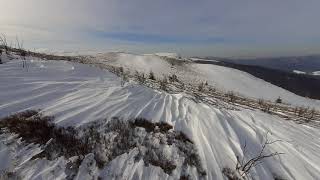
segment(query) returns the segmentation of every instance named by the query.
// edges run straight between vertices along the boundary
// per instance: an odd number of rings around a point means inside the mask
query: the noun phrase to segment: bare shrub
[[[313,108],[309,111],[309,115],[308,119],[312,120],[313,119],[314,119],[315,114],[316,116],[316,112],[315,108]]]
[[[168,86],[168,81],[166,77],[165,77],[161,80],[160,80],[159,84],[160,82],[160,89],[164,91],[167,91],[168,89],[167,90]]]
[[[85,155],[91,152],[95,153],[95,159],[99,167],[103,167],[105,163],[101,157],[100,159],[97,149],[97,144],[102,143],[102,139],[100,134],[94,129],[89,127],[80,137],[77,130],[72,127],[62,127],[56,126],[53,122],[53,116],[44,116],[38,111],[32,110],[28,110],[7,117],[0,120],[0,126],[1,130],[0,133],[5,133],[8,131],[16,134],[21,137],[23,142],[27,143],[31,143],[40,144],[42,147],[42,152],[32,157],[32,159],[45,158],[49,160],[53,160],[61,156],[68,158],[75,156],[79,158],[73,162],[68,162],[67,166],[69,174],[66,179],[71,179],[75,176],[79,166]]]
[[[151,71],[149,73],[149,77],[148,78],[152,80],[156,80],[154,73]]]
[[[165,133],[169,131],[169,130],[173,128],[170,124],[163,122],[159,122],[153,123],[143,118],[137,118],[129,123],[131,127],[144,127],[147,132],[151,132],[156,131],[156,128],[158,128],[160,132]]]
[[[196,167],[198,172],[201,176],[206,176],[207,174],[203,167],[202,167],[200,158],[195,152],[193,153],[187,153],[187,155],[185,159],[185,162],[183,163]]]
[[[119,74],[123,74],[124,70],[124,68],[123,67],[119,67]]]
[[[272,157],[277,156],[284,154],[284,153],[275,152],[273,153],[266,153],[266,148],[267,146],[279,141],[281,140],[270,141],[268,138],[268,133],[270,132],[267,132],[266,135],[265,140],[259,153],[254,157],[247,160],[245,158],[247,151],[246,147],[247,149],[246,142],[245,144],[243,150],[244,148],[244,155],[242,159],[239,158],[239,156],[237,156],[237,162],[235,170],[240,176],[241,177],[247,177],[251,169],[258,165],[262,163],[264,159]]]
[[[190,175],[181,175],[180,178],[180,180],[191,180],[191,179]]]
[[[1,130],[0,133],[4,133],[8,131],[17,135],[22,138],[23,143],[32,143],[39,144],[43,147],[42,152],[32,157],[32,159],[41,158],[45,158],[49,160],[52,160],[58,157],[63,156],[69,158],[74,156],[78,156],[82,157],[92,151],[88,144],[77,137],[77,133],[74,128],[70,127],[65,128],[63,127],[57,127],[52,121],[54,117],[48,116],[44,116],[37,111],[32,110],[28,110],[20,113],[15,114],[0,120],[0,126]],[[68,167],[72,167],[71,171],[76,171],[78,168],[82,159],[80,159],[77,161],[72,163],[70,162]],[[73,176],[77,173],[74,172],[70,174]],[[69,176],[66,177],[69,179]]]
[[[193,143],[184,133],[180,132],[181,133],[177,133],[175,137],[175,139],[177,139],[178,140],[187,143],[185,142]]]
[[[8,54],[9,52],[9,48],[6,36],[5,34],[1,34],[0,37],[0,45],[5,49],[5,53]]]
[[[198,89],[196,89],[200,92],[203,92],[204,90],[204,86],[205,86],[203,82],[200,82],[198,85]]]
[[[27,63],[26,59],[27,51],[23,49],[23,41],[19,40],[18,36],[17,38],[16,36],[16,52],[22,57],[23,67],[23,68],[27,68]]]
[[[139,153],[135,156],[135,160],[138,161],[142,159],[147,166],[151,164],[162,168],[166,174],[171,174],[174,169],[176,169],[177,165],[173,157],[169,158],[164,156],[160,147],[154,145],[154,138],[164,137],[159,139],[162,145],[170,145],[174,144],[176,146],[171,146],[178,148],[180,156],[185,157],[185,161],[184,166],[195,166],[201,176],[206,174],[206,172],[202,166],[200,158],[192,142],[188,139],[186,135],[181,132],[174,131],[172,126],[164,122],[158,122],[154,123],[142,118],[138,118],[127,121],[124,121],[118,118],[114,118],[103,127],[103,122],[95,124],[92,128],[96,130],[102,127],[105,134],[102,138],[102,142],[94,141],[95,144],[101,147],[103,154],[107,155],[105,163],[124,153],[128,153],[132,149],[138,147]],[[145,130],[146,134],[141,137],[141,129]],[[114,138],[105,138],[110,136]],[[105,143],[103,139],[107,141]]]
[[[266,102],[262,99],[258,99],[258,104],[261,106]]]
[[[237,157],[237,161],[235,169],[230,168],[225,166],[222,170],[223,175],[227,177],[228,180],[240,180],[247,179],[251,169],[258,165],[262,163],[264,159],[277,156],[284,154],[284,153],[275,152],[273,153],[267,153],[265,152],[268,145],[272,144],[281,140],[270,141],[268,138],[268,133],[270,132],[266,132],[265,140],[259,153],[252,158],[248,159],[244,159],[247,153],[247,149],[246,142],[243,148],[243,156],[241,160],[238,155]],[[274,176],[274,179],[279,179],[283,179],[278,176]]]
[[[136,70],[135,76],[136,80],[141,84],[145,84],[146,80],[145,74],[144,73],[140,73],[137,71]]]
[[[180,84],[180,88],[181,90],[185,90],[185,85],[182,81]]]
[[[21,53],[24,53],[25,56],[26,53],[23,49],[23,41],[19,40],[18,36],[17,38],[16,36],[16,48],[22,57]]]
[[[298,107],[297,110],[297,114],[300,118],[301,117],[305,116],[308,111],[308,108],[302,107]]]
[[[6,128],[11,132],[16,134],[23,139],[26,143],[34,143],[44,145],[46,145],[43,151],[34,158],[41,157],[45,157],[50,160],[54,159],[58,156],[63,155],[68,158],[74,156],[87,154],[91,150],[86,143],[76,137],[77,134],[75,129],[71,127],[58,127],[52,122],[53,118],[52,116],[44,116],[37,111],[31,110],[26,110],[28,111],[21,112],[5,118],[0,121],[0,129]]]
[[[122,67],[112,67],[111,71],[116,74],[116,75],[121,77],[122,76],[124,72],[124,68]]]
[[[44,117],[36,111],[32,110],[26,110],[28,111],[21,112],[2,119],[0,122],[0,128],[7,128],[12,132],[17,134],[25,140],[29,142],[33,142],[34,141],[41,144],[45,144],[49,139],[50,141],[50,131],[52,130],[53,126],[53,125],[49,123],[52,119],[52,117]]]
[[[123,72],[121,76],[120,75],[121,79],[121,86],[123,87],[127,81],[128,83],[129,81],[129,72]]]
[[[226,94],[228,98],[230,103],[235,103],[235,102],[237,98],[234,92],[232,91],[228,91],[230,92],[226,92],[228,93]]]
[[[271,108],[274,106],[270,103],[269,103],[262,99],[259,99],[258,101],[258,105],[259,105],[262,111],[269,113],[271,112]]]
[[[161,159],[157,160],[155,159],[151,159],[148,163],[147,161],[147,165],[149,163],[155,166],[157,166],[161,167],[164,171],[165,173],[170,174],[171,174],[174,169],[176,169],[176,164],[175,166],[174,162]]]
[[[278,103],[282,103],[282,99],[279,97],[278,97],[275,102]]]
[[[239,173],[238,173],[234,170],[230,168],[226,167],[222,169],[223,176],[224,174],[228,179],[229,180],[242,180],[244,179],[240,177]]]
[[[211,87],[210,85],[209,90],[211,92],[216,92],[216,88],[215,87]]]
[[[171,75],[169,75],[168,78],[170,82],[179,82],[177,75],[173,74]]]
[[[75,175],[84,157],[89,153],[93,153],[96,163],[99,168],[103,168],[110,161],[122,154],[130,152],[132,149],[144,147],[145,151],[139,152],[135,159],[143,159],[146,165],[150,164],[162,168],[166,173],[170,174],[177,168],[176,156],[168,156],[164,155],[163,149],[156,145],[153,140],[158,139],[162,146],[174,145],[169,147],[175,148],[179,156],[184,157],[185,161],[183,167],[192,166],[196,167],[200,175],[206,175],[206,172],[202,166],[200,158],[194,145],[190,139],[183,133],[178,131],[174,131],[172,126],[164,122],[159,122],[153,123],[145,119],[140,118],[124,121],[118,118],[113,118],[107,123],[103,120],[84,125],[76,129],[72,127],[62,127],[56,126],[53,122],[53,117],[49,116],[43,116],[39,111],[29,110],[24,112],[19,113],[0,119],[0,133],[5,133],[9,132],[14,133],[21,137],[23,142],[30,143],[40,144],[43,151],[39,154],[35,155],[32,159],[43,158],[50,160],[56,159],[58,157],[63,156],[67,158],[73,157],[77,157],[76,161],[68,162],[66,167],[68,172],[67,179],[72,179]]]

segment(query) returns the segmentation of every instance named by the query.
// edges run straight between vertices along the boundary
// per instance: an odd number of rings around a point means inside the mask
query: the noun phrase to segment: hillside
[[[231,110],[193,101],[190,97],[183,93],[170,94],[142,86],[132,81],[126,82],[123,86],[121,78],[110,72],[88,65],[64,61],[51,61],[28,57],[27,68],[23,68],[21,59],[9,61],[0,65],[0,118],[29,109],[40,109],[45,115],[54,116],[53,122],[59,127],[73,127],[78,131],[85,131],[93,122],[97,122],[100,128],[100,132],[103,136],[110,135],[103,123],[112,122],[112,118],[117,117],[126,120],[139,117],[154,123],[159,122],[165,122],[174,128],[166,133],[183,132],[195,147],[193,156],[199,157],[200,163],[198,161],[192,165],[182,163],[187,156],[179,151],[180,144],[162,144],[161,137],[170,138],[167,134],[160,131],[149,134],[142,128],[136,128],[139,137],[151,144],[143,144],[111,159],[100,168],[90,153],[86,155],[75,172],[74,179],[148,179],[178,179],[182,178],[199,179],[226,179],[222,172],[226,168],[235,169],[238,156],[245,161],[257,156],[261,151],[264,142],[278,141],[268,145],[264,154],[279,152],[284,154],[265,159],[261,163],[250,170],[249,178],[265,180],[276,178],[293,179],[316,179],[320,176],[319,155],[319,129],[295,123],[261,111],[241,108],[237,110]],[[246,83],[250,83],[254,88],[264,88],[273,90],[282,93],[284,99],[288,102],[319,107],[318,102],[300,97],[237,70],[213,65],[207,66],[195,64],[180,65],[172,68],[171,62],[155,56],[141,56],[125,54],[120,54],[120,58],[104,60],[103,62],[148,72],[152,69],[158,75],[175,72],[182,78],[184,73],[186,80],[197,81],[207,78],[208,82],[229,90],[239,91],[245,93]],[[64,179],[71,176],[70,164],[76,157],[59,157],[51,160],[37,157],[46,146],[23,142],[23,139],[17,140],[13,134],[2,132],[0,136],[0,156],[3,160],[0,164],[0,170],[11,173],[10,176],[18,176],[24,179]],[[171,173],[167,172],[161,164],[153,162],[147,166],[145,156],[142,160],[137,158],[141,148],[146,148],[155,152],[155,157],[161,155],[162,159],[168,160],[175,165]],[[108,58],[118,57],[118,54],[108,54]],[[253,96],[263,95],[252,90]]]
[[[194,62],[202,64],[212,64],[237,69],[248,73],[254,76],[264,80],[273,84],[277,86],[285,89],[298,95],[315,99],[320,99],[320,80],[317,76],[306,74],[296,70],[294,72],[290,72],[267,68],[259,66],[250,65],[246,65],[228,62],[229,61],[221,61],[203,60],[199,59]]]
[[[177,75],[179,79],[186,83],[198,84],[207,81],[209,85],[225,91],[233,91],[242,95],[258,99],[260,98],[272,101],[274,101],[280,96],[284,101],[284,102],[299,106],[313,107],[317,108],[320,107],[320,101],[302,97],[277,86],[267,82],[248,73],[232,68],[216,65],[212,62],[198,63],[185,59],[179,60],[167,58],[162,58],[158,56],[152,55],[147,56],[130,54],[118,53],[109,53],[107,54],[96,56],[96,61],[127,69],[142,71],[147,74],[151,71],[155,73],[158,76],[165,76],[171,74]],[[317,84],[311,83],[312,87],[317,87]],[[285,78],[280,76],[279,75],[278,79]]]

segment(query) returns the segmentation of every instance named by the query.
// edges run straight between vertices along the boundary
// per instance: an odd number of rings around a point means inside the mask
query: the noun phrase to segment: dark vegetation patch
[[[177,134],[176,132],[175,138],[176,140],[181,141],[185,143],[187,143],[188,142],[193,144],[193,143],[184,133],[180,132],[178,132]]]
[[[188,63],[190,62],[186,60],[181,58],[180,56],[178,59],[176,58],[161,56],[159,56],[160,58],[166,60],[169,64],[170,62],[171,66],[182,66]]]
[[[15,172],[7,171],[1,171],[0,174],[0,179],[3,180],[22,180],[22,177],[18,176]]]
[[[163,133],[167,132],[174,127],[171,126],[171,125],[164,122],[159,122],[153,123],[145,119],[141,118],[137,118],[132,121],[130,121],[130,125],[133,127],[143,127],[148,132],[156,131],[158,130]]]
[[[179,165],[173,157],[165,157],[162,147],[166,145],[175,145],[179,152],[179,156],[184,157],[184,161],[183,166],[192,166],[196,167],[200,175],[205,176],[206,172],[202,166],[200,158],[192,141],[183,133],[178,131],[174,131],[172,126],[164,122],[153,123],[145,119],[141,118],[132,119],[128,121],[125,121],[118,118],[114,118],[105,125],[105,121],[97,121],[91,124],[89,128],[85,127],[83,128],[92,131],[90,129],[101,130],[100,134],[102,135],[96,142],[99,159],[103,165],[121,154],[128,153],[134,148],[138,148],[140,152],[136,155],[135,160],[138,161],[142,159],[147,167],[149,164],[160,167],[169,175]],[[160,140],[160,145],[154,144],[155,139]]]
[[[222,169],[222,173],[226,176],[228,180],[243,180],[243,178],[241,178],[239,174],[234,170],[230,168],[226,167]]]
[[[28,110],[23,112],[15,114],[5,118],[0,121],[0,129],[7,128],[11,132],[16,134],[23,139],[26,143],[32,143],[44,145],[47,144],[43,152],[37,155],[37,157],[45,157],[50,160],[52,160],[59,156],[63,155],[67,158],[74,156],[83,155],[89,153],[91,149],[87,145],[87,144],[76,137],[76,130],[71,127],[66,128],[62,127],[57,127],[52,121],[54,117],[48,116],[44,116],[37,111],[32,110]]]
[[[53,160],[61,156],[68,158],[75,156],[79,156],[83,158],[86,154],[90,153],[93,149],[89,146],[88,142],[82,140],[76,136],[77,133],[75,129],[71,127],[62,127],[56,126],[53,122],[54,117],[50,116],[45,116],[37,111],[33,110],[26,110],[28,111],[21,112],[2,119],[0,121],[0,133],[5,133],[7,129],[10,133],[14,133],[21,137],[24,142],[29,143],[39,144],[43,146],[43,151],[31,158],[33,159],[40,158],[45,158],[49,160]],[[71,179],[75,176],[82,159],[78,159],[80,160],[68,164],[73,169],[67,179]]]
[[[320,79],[315,76],[303,74],[298,74],[264,67],[249,65],[235,64],[235,63],[219,61],[220,62],[208,61],[204,61],[198,60],[197,63],[206,64],[213,64],[232,68],[240,70],[271,83],[277,86],[281,87],[298,95],[315,99],[320,99]]]
[[[155,166],[161,167],[164,171],[165,173],[170,174],[171,174],[174,169],[176,169],[177,166],[174,164],[175,163],[170,161],[164,160],[160,160],[162,159],[157,160],[155,159],[151,159],[147,162]]]
[[[117,118],[113,118],[109,121],[105,120],[97,121],[82,126],[76,129],[72,127],[64,127],[56,126],[52,116],[45,116],[38,111],[32,110],[28,110],[4,118],[0,120],[0,133],[4,133],[8,132],[14,133],[21,137],[23,142],[43,145],[42,146],[43,151],[31,159],[42,158],[53,160],[61,156],[76,159],[67,163],[66,168],[67,179],[73,179],[77,173],[79,167],[85,156],[90,153],[94,153],[94,158],[99,168],[101,168],[120,155],[127,153],[136,148],[139,151],[135,158],[136,161],[143,159],[146,166],[150,164],[162,168],[166,174],[171,174],[174,169],[178,166],[183,166],[184,169],[188,166],[195,166],[201,176],[206,175],[206,172],[202,166],[200,158],[192,141],[183,133],[178,131],[174,131],[172,126],[166,123],[162,122],[153,123],[143,118],[132,119],[127,121]],[[175,156],[165,156],[164,147],[168,145],[172,148],[177,148],[178,156],[184,159],[183,164],[179,164]],[[187,174],[182,174],[182,176],[187,176]],[[153,143],[156,141],[160,143]]]
[[[191,180],[191,177],[188,175],[182,175],[181,177],[180,175],[180,180]]]

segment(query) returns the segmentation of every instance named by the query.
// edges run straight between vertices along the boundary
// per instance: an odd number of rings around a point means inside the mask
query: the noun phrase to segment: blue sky
[[[0,33],[5,33],[13,42],[16,36],[24,40],[24,47],[31,49],[70,50],[126,51],[141,53],[164,52],[177,52],[187,56],[266,56],[316,54],[320,49],[320,22],[318,24],[320,0],[197,0],[76,0],[30,0],[26,1],[20,0],[0,0]]]

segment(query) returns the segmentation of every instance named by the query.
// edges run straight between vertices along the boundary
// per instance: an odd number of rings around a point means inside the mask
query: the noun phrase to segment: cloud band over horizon
[[[17,0],[0,0],[0,33],[4,33],[13,40],[17,36],[24,40],[26,48],[44,48],[72,50],[90,49],[95,50],[122,50],[145,53],[164,51],[177,52],[187,56],[247,56],[291,55],[317,53],[320,49],[320,22],[318,24],[320,1],[316,0],[271,0],[267,1],[259,0],[203,0],[199,1],[183,0],[80,0],[76,1],[70,0],[58,0],[54,1],[44,0],[31,0],[27,1]]]

